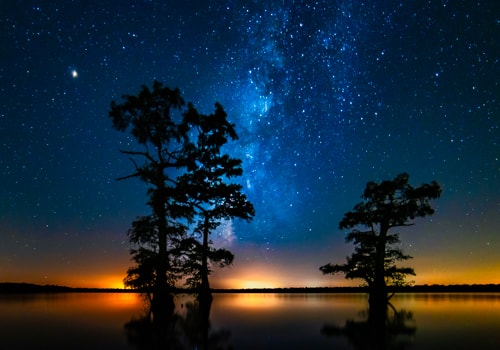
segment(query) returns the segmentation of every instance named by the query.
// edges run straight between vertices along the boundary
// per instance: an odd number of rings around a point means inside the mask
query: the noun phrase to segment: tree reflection
[[[127,341],[138,349],[159,349],[178,350],[189,349],[212,350],[219,350],[232,349],[228,342],[231,335],[229,331],[224,329],[215,331],[211,329],[210,318],[211,300],[205,301],[196,299],[195,301],[191,301],[182,306],[182,312],[173,312],[168,315],[163,315],[160,317],[154,316],[149,312],[138,318],[133,318],[124,325]]]
[[[194,302],[186,303],[186,315],[180,323],[181,328],[186,338],[190,349],[216,350],[231,349],[233,348],[227,344],[231,335],[230,331],[224,329],[215,331],[211,329],[210,318],[210,312],[212,301],[211,299],[207,300],[198,299]]]
[[[138,349],[183,349],[178,332],[175,326],[180,316],[172,312],[170,315],[162,315],[164,317],[154,318],[152,313],[149,310],[147,313],[139,317],[134,317],[123,326],[125,331],[128,343],[134,346]]]
[[[360,321],[351,320],[351,319],[346,320],[345,325],[341,327],[333,325],[324,325],[320,333],[328,337],[335,336],[345,336],[353,346],[357,349],[386,350],[401,350],[407,348],[411,343],[411,338],[416,332],[416,328],[412,313],[405,310],[398,311],[390,304],[388,304],[389,308],[374,308],[362,313],[364,320]]]

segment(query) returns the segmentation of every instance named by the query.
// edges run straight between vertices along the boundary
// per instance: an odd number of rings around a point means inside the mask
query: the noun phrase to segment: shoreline
[[[141,293],[146,291],[130,289],[108,288],[81,288],[53,285],[41,285],[26,283],[0,282],[0,294],[41,293]],[[264,294],[262,293],[301,294],[314,294],[322,293],[326,294],[343,293],[367,293],[367,287],[291,287],[289,288],[264,288],[242,289],[212,289],[212,294],[245,293],[249,294],[254,293]],[[452,285],[434,285],[420,285],[392,288],[388,288],[388,293],[475,293],[500,293],[500,284],[478,284],[466,285],[462,284]],[[190,294],[195,293],[191,290],[183,289],[177,289],[172,292],[175,294]]]

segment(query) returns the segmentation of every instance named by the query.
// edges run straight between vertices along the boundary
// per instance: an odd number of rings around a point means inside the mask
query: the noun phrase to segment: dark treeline
[[[17,283],[5,282],[0,284],[0,293],[4,294],[31,293],[130,293],[142,292],[139,290],[107,288],[77,288],[55,285],[41,285],[26,283]],[[401,293],[500,293],[500,284],[465,284],[443,285],[436,284],[430,285],[422,285],[406,286],[389,288],[389,291]],[[301,287],[279,288],[261,288],[239,289],[212,289],[212,292],[217,294],[232,293],[367,293],[367,287],[356,287]],[[179,288],[173,293],[190,293],[190,290]]]
[[[5,294],[18,294],[25,293],[23,294],[38,293],[79,293],[77,292],[86,293],[92,293],[115,292],[135,292],[129,289],[101,288],[75,288],[66,286],[52,285],[40,285],[28,283],[22,283],[4,282],[0,284],[0,293]]]
[[[407,293],[482,293],[486,292],[493,293],[500,293],[500,284],[475,284],[469,285],[465,284],[447,285],[442,285],[435,284],[431,285],[421,285],[394,287],[389,287],[388,292]],[[368,293],[368,287],[362,286],[357,287],[353,286],[354,287],[304,287],[282,288],[267,288],[245,289],[211,289],[215,293]]]

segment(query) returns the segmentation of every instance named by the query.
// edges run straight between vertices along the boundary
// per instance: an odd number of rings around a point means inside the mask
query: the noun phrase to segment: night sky
[[[212,113],[216,101],[221,103],[238,130],[239,140],[225,148],[232,156],[243,159],[244,174],[239,180],[257,212],[253,222],[226,222],[212,239],[235,253],[234,266],[214,273],[212,287],[345,286],[343,277],[323,276],[317,268],[329,262],[343,263],[354,247],[344,242],[345,232],[337,228],[344,213],[358,203],[367,181],[392,179],[401,172],[409,172],[412,186],[436,180],[444,187],[441,198],[432,202],[437,213],[400,232],[404,250],[415,258],[407,263],[416,269],[415,283],[500,283],[500,63],[500,8],[497,0],[385,1],[96,1],[18,1],[0,1],[0,281],[23,282],[90,287],[120,287],[130,262],[127,231],[135,217],[149,213],[144,185],[137,179],[114,181],[133,172],[133,163],[118,150],[136,147],[130,135],[114,130],[108,114],[111,100],[120,101],[123,94],[137,95],[142,84],[151,86],[155,78],[171,88],[179,87],[185,100],[192,101],[201,113]]]

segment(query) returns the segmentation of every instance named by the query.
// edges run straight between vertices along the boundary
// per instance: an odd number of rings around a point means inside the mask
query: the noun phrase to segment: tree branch
[[[121,177],[114,179],[117,181],[119,181],[127,179],[134,177],[139,177],[140,175],[137,171],[136,173]]]
[[[124,150],[120,150],[120,153],[131,155],[138,155],[146,157],[146,158],[152,162],[156,163],[157,162],[149,153],[149,152],[131,151]]]
[[[409,224],[402,223],[404,224],[390,225],[389,223],[388,228],[389,229],[396,227],[407,227],[415,225],[415,223],[407,223]]]

